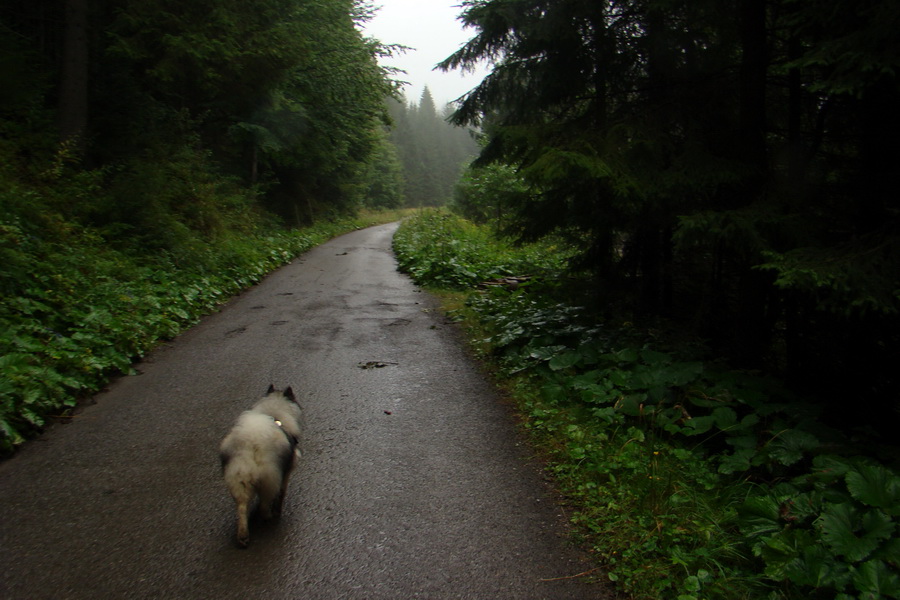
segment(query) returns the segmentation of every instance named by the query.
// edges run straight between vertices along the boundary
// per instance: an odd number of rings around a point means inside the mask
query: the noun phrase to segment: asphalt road
[[[389,246],[396,224],[353,232],[320,246],[280,270],[138,364],[139,374],[120,378],[68,424],[55,426],[0,467],[0,599],[202,598],[335,599],[557,599],[606,598],[608,591],[575,575],[592,568],[567,541],[560,512],[515,431],[512,416],[471,361],[430,297],[398,272]],[[303,456],[292,479],[282,518],[274,522],[251,521],[251,546],[245,551],[235,546],[233,503],[222,483],[216,448],[237,415],[262,395],[269,384],[292,385],[304,409]]]

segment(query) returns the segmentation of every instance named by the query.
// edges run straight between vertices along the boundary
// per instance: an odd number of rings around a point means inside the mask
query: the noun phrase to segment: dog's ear
[[[296,402],[296,400],[292,387],[288,386],[284,391],[283,393],[285,397],[294,402]]]
[[[273,393],[275,390],[274,384],[270,384],[266,393],[269,394]]]

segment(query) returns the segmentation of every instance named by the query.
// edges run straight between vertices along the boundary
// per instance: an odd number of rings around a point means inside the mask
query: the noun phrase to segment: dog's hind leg
[[[261,514],[264,519],[268,520],[280,514],[278,508],[279,495],[281,487],[282,475],[276,468],[273,468],[263,476],[258,483],[259,501],[259,509]]]
[[[230,490],[235,501],[236,507],[237,542],[240,547],[245,548],[249,545],[250,538],[248,521],[250,505],[254,494],[254,488],[248,483],[242,482],[236,485],[230,486]]]
[[[275,517],[282,515],[284,501],[288,486],[290,475],[295,465],[296,460],[300,452],[292,447],[289,451],[282,454],[280,465],[280,488],[273,500],[272,507],[272,511]]]
[[[245,501],[241,501],[237,503],[237,542],[240,547],[245,548],[249,545],[250,538],[249,533],[248,519],[249,503]]]
[[[290,470],[284,473],[282,479],[282,483],[278,494],[273,504],[273,511],[275,516],[280,516],[282,513],[284,501],[289,482]]]

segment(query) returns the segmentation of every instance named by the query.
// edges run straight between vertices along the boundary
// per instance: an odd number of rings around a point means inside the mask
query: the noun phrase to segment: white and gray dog
[[[279,392],[270,384],[265,397],[239,416],[232,429],[220,444],[220,454],[225,482],[236,503],[237,515],[237,543],[244,548],[249,544],[248,513],[254,499],[258,497],[260,514],[266,519],[280,515],[290,474],[300,454],[298,449],[300,409],[291,387]]]

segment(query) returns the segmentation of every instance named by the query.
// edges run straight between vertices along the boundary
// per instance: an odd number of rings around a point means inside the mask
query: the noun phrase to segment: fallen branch
[[[516,290],[521,284],[526,283],[533,278],[529,275],[524,276],[509,276],[482,282],[477,286],[481,289],[486,289],[494,287],[503,287],[512,290]]]
[[[383,368],[390,365],[395,365],[399,364],[395,362],[375,361],[369,361],[367,362],[362,362],[358,363],[357,367],[364,369]]]
[[[539,581],[543,582],[547,582],[558,581],[577,578],[585,576],[591,573],[600,569],[600,567],[596,567],[589,570],[575,575],[552,578],[539,579]]]

